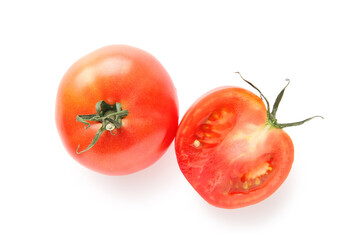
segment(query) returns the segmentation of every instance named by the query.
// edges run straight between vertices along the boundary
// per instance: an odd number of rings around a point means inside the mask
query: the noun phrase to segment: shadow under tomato
[[[164,195],[171,196],[177,189],[177,185],[185,181],[178,166],[175,154],[174,143],[172,143],[165,154],[155,163],[151,166],[143,170],[133,174],[122,176],[108,176],[93,172],[87,169],[84,170],[85,176],[89,186],[96,194],[104,195],[111,201],[115,200],[120,203],[128,203],[134,206],[141,206],[145,203],[155,202]],[[197,193],[190,196],[197,196],[189,201],[194,201],[193,206],[201,209],[210,221],[215,221],[230,228],[236,227],[247,230],[251,227],[260,227],[274,220],[283,217],[284,210],[292,205],[288,206],[290,199],[294,199],[295,189],[295,174],[291,174],[283,185],[272,195],[260,203],[246,207],[237,209],[225,209],[214,207],[203,200]],[[186,188],[192,191],[194,191],[190,186]]]
[[[92,185],[104,194],[108,195],[110,194],[122,199],[130,202],[141,201],[147,198],[150,198],[157,194],[161,194],[171,186],[174,186],[177,178],[181,177],[178,168],[174,147],[174,143],[172,143],[168,149],[159,160],[149,167],[133,174],[121,176],[110,176],[104,175],[87,170],[88,174],[87,178],[90,180],[90,184]]]

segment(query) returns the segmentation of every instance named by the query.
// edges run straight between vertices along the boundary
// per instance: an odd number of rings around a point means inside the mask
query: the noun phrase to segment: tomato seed
[[[199,147],[200,145],[200,141],[196,139],[193,143],[193,144],[195,147]]]

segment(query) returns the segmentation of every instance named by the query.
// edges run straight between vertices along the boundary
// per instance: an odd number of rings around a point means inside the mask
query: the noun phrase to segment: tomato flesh
[[[198,193],[209,203],[218,207],[227,208],[237,208],[254,204],[270,196],[284,181],[289,173],[293,160],[293,145],[288,135],[282,130],[273,127],[267,123],[267,113],[264,103],[259,97],[244,89],[232,87],[224,87],[208,93],[202,97],[187,111],[180,124],[176,137],[176,152],[179,166],[183,174]]]

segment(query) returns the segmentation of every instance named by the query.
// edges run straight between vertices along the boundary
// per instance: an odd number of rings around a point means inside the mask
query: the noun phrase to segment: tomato
[[[191,106],[183,117],[178,129],[175,142],[176,153],[179,166],[184,176],[198,193],[209,203],[217,207],[226,208],[236,208],[243,207],[257,203],[268,197],[278,189],[288,176],[294,159],[294,148],[290,137],[282,128],[301,124],[313,118],[298,122],[286,124],[278,124],[276,118],[276,112],[284,92],[285,87],[277,97],[272,113],[270,111],[268,101],[254,85],[243,79],[257,89],[267,104],[267,109],[262,99],[248,90],[236,87],[221,87],[206,93]]]
[[[176,133],[178,122],[178,102],[176,90],[170,77],[160,62],[147,52],[133,47],[122,45],[110,45],[97,50],[83,57],[71,66],[61,80],[56,99],[56,125],[63,143],[69,154],[81,164],[90,169],[108,175],[123,175],[133,173],[149,166],[158,160],[168,148]]]

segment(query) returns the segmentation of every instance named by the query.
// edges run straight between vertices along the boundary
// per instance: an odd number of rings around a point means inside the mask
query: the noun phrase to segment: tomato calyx
[[[286,127],[297,126],[301,125],[310,120],[318,117],[324,119],[323,117],[319,115],[308,118],[304,120],[290,123],[278,123],[277,121],[276,114],[280,103],[284,94],[285,90],[288,86],[291,80],[287,79],[285,80],[289,82],[287,84],[278,95],[272,108],[272,110],[270,113],[270,105],[268,100],[267,99],[259,89],[250,82],[241,76],[240,72],[234,72],[236,73],[240,76],[242,80],[243,80],[251,86],[258,91],[261,97],[265,102],[267,106],[267,124],[275,128],[282,129]]]
[[[75,153],[80,154],[87,151],[94,146],[100,137],[102,133],[106,130],[113,134],[112,132],[115,128],[119,129],[122,125],[122,118],[126,117],[130,112],[127,110],[122,110],[121,104],[117,102],[113,105],[109,105],[109,104],[102,100],[96,103],[96,109],[97,113],[88,115],[77,115],[76,120],[84,124],[85,124],[85,129],[89,129],[90,125],[89,121],[101,122],[102,124],[101,128],[97,132],[89,146],[85,149],[79,152],[79,144]]]

